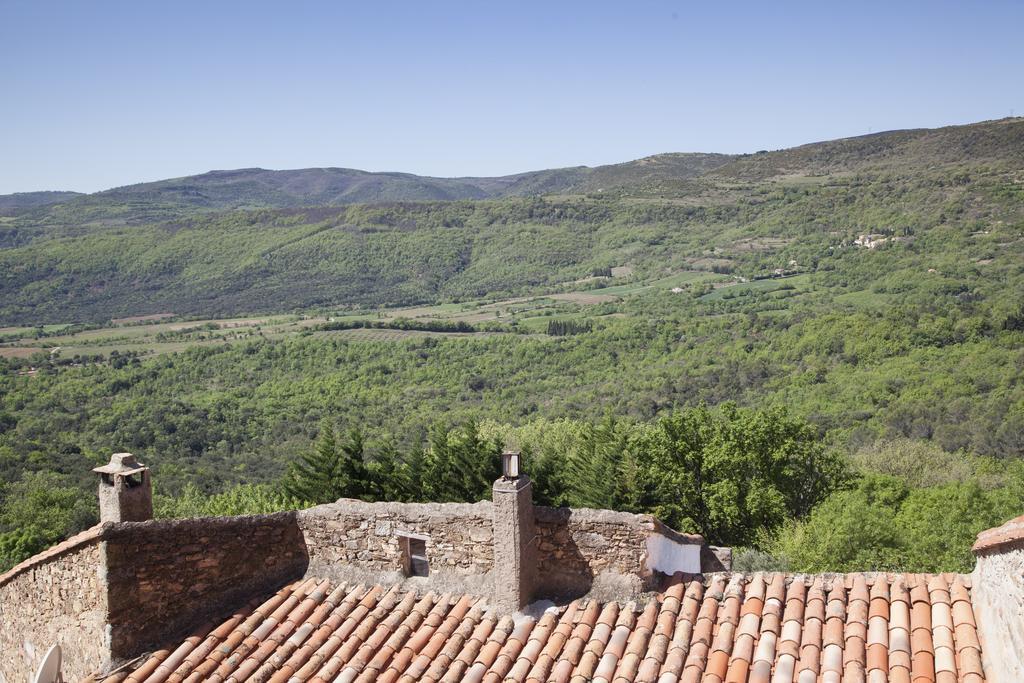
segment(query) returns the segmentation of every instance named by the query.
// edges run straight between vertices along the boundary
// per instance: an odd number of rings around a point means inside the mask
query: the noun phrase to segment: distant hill
[[[204,174],[116,188],[94,194],[91,199],[103,201],[143,201],[183,204],[206,209],[313,206],[410,201],[437,201],[497,198],[557,193],[574,193],[640,184],[653,180],[690,178],[723,165],[733,159],[728,154],[667,154],[614,165],[543,170],[499,177],[440,178],[393,172],[371,172],[342,168],[316,168],[288,170],[245,169],[209,172]]]
[[[198,175],[119,187],[87,195],[61,192],[22,193],[0,197],[0,215],[25,214],[39,224],[72,225],[97,222],[144,223],[176,218],[193,213],[239,209],[284,209],[298,207],[494,199],[543,195],[573,195],[603,192],[619,195],[668,197],[692,194],[694,181],[703,177],[711,182],[758,181],[780,176],[852,173],[866,168],[915,169],[971,161],[1008,161],[1024,153],[1024,124],[1017,118],[935,129],[902,130],[808,144],[789,149],[751,154],[667,153],[614,165],[550,169],[497,177],[440,178],[395,172],[372,172],[343,168],[319,168],[276,170],[256,168],[212,171]]]
[[[134,222],[152,220],[198,211],[313,206],[336,206],[359,203],[370,203],[472,200],[565,193],[582,193],[691,178],[727,163],[733,157],[719,154],[667,154],[615,165],[544,170],[499,177],[438,178],[395,172],[371,172],[342,168],[316,168],[289,170],[246,169],[213,171],[198,175],[126,186],[75,197],[58,211],[41,217],[64,223],[116,219]]]
[[[317,168],[278,170],[255,168],[211,171],[203,174],[125,186],[86,195],[72,192],[32,192],[0,195],[0,214],[42,208],[41,219],[65,224],[107,219],[146,221],[199,211],[411,202],[491,199],[543,195],[612,192],[623,194],[670,194],[686,191],[688,181],[703,176],[722,179],[757,180],[786,175],[817,175],[855,171],[867,167],[917,167],[979,160],[1007,160],[1024,152],[1024,125],[1019,117],[974,124],[933,129],[902,130],[807,144],[789,149],[752,154],[666,153],[618,164],[593,167],[584,166],[542,170],[497,177],[440,178],[396,172],[372,172],[343,168]]]
[[[837,245],[866,233],[900,237],[920,253],[929,243],[956,254],[957,242],[945,230],[972,244],[988,241],[970,257],[985,266],[1017,250],[1024,200],[1024,119],[1017,118],[930,130],[907,130],[815,143],[785,150],[742,155],[664,154],[616,165],[554,169],[494,178],[438,178],[331,168],[282,171],[245,168],[129,186],[26,209],[0,222],[0,324],[101,320],[165,312],[226,315],[340,305],[403,305],[533,293],[625,265],[640,278],[700,268],[752,278],[781,269],[829,261]]]
[[[934,166],[967,162],[977,164],[986,161],[1010,161],[1019,165],[1024,153],[1024,119],[1017,117],[966,125],[929,129],[900,130],[807,144],[784,150],[741,155],[713,170],[715,176],[749,179],[761,179],[782,175],[816,175],[855,171],[871,167],[922,169]]]
[[[0,215],[9,215],[23,209],[29,209],[68,201],[82,195],[81,193],[66,191],[35,191],[0,195]]]

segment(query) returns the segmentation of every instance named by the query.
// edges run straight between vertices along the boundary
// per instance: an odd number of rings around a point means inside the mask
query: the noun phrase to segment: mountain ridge
[[[667,152],[615,164],[544,169],[493,177],[481,176],[434,177],[398,171],[375,172],[343,167],[217,169],[198,174],[121,186],[88,194],[46,191],[0,195],[0,211],[8,214],[35,213],[42,217],[57,205],[64,207],[54,218],[69,220],[60,214],[79,209],[91,219],[120,218],[152,220],[154,207],[168,213],[309,206],[335,206],[412,201],[449,201],[494,199],[540,195],[606,192],[661,194],[679,191],[680,185],[696,178],[755,181],[786,174],[818,174],[854,170],[870,165],[900,166],[926,160],[935,163],[954,163],[968,156],[973,162],[984,158],[1003,159],[1015,152],[1024,153],[1024,120],[1018,117],[945,127],[902,129],[803,144],[789,148],[745,154]]]
[[[494,177],[463,176],[450,178],[419,175],[398,171],[375,172],[341,167],[317,167],[279,170],[262,168],[220,169],[194,175],[122,186],[87,194],[69,196],[58,203],[90,207],[105,202],[121,203],[142,202],[203,210],[223,210],[257,208],[287,208],[299,206],[340,206],[348,204],[405,201],[448,201],[493,199],[565,192],[576,193],[598,189],[654,157],[598,167],[580,166],[541,170]],[[672,159],[660,172],[676,179],[693,177],[728,162],[731,155],[699,153],[670,153],[656,156]],[[43,205],[25,204],[24,209],[33,209]],[[0,195],[0,207],[4,198],[17,195]]]
[[[0,195],[0,215],[8,214],[23,209],[29,209],[64,202],[84,195],[73,191],[59,191],[46,190],[42,191],[19,192]]]

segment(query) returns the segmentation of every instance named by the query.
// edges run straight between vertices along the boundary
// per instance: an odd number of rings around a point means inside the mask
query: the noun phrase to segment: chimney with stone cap
[[[134,455],[127,453],[115,453],[108,464],[94,469],[100,476],[99,493],[100,522],[146,521],[153,517],[152,490],[149,468],[137,461]]]
[[[507,613],[519,611],[532,601],[536,572],[535,531],[531,480],[519,471],[519,452],[505,452],[503,456],[503,476],[495,481],[492,489],[494,554],[494,604],[500,610]]]

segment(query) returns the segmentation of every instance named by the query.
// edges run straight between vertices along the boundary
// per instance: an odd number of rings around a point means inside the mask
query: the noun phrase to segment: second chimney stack
[[[134,455],[127,453],[115,453],[108,464],[94,469],[100,476],[99,491],[100,522],[146,521],[153,518],[152,489],[149,468],[137,461]]]

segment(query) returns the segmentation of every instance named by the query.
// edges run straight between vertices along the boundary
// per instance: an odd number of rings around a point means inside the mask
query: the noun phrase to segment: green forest
[[[163,201],[153,187],[143,197],[90,195],[12,212],[0,224],[0,398],[0,569],[96,522],[93,468],[116,451],[131,451],[153,468],[159,516],[263,512],[351,497],[373,500],[478,500],[488,496],[503,447],[521,448],[538,503],[650,512],[681,531],[703,533],[711,543],[735,546],[739,569],[969,571],[974,534],[1024,512],[1024,121],[1012,119],[935,131],[904,131],[719,160],[696,175],[617,169],[613,183],[552,194],[406,203],[385,202],[307,207],[233,202],[228,209]],[[129,342],[139,327],[116,327],[111,318],[168,312],[182,326],[159,334],[181,345],[161,354]],[[197,321],[200,316],[311,315],[310,323],[276,335],[255,327],[243,333]],[[67,329],[86,332],[88,354],[60,351]],[[397,307],[435,307],[415,315]],[[387,331],[394,339],[354,335]]]

